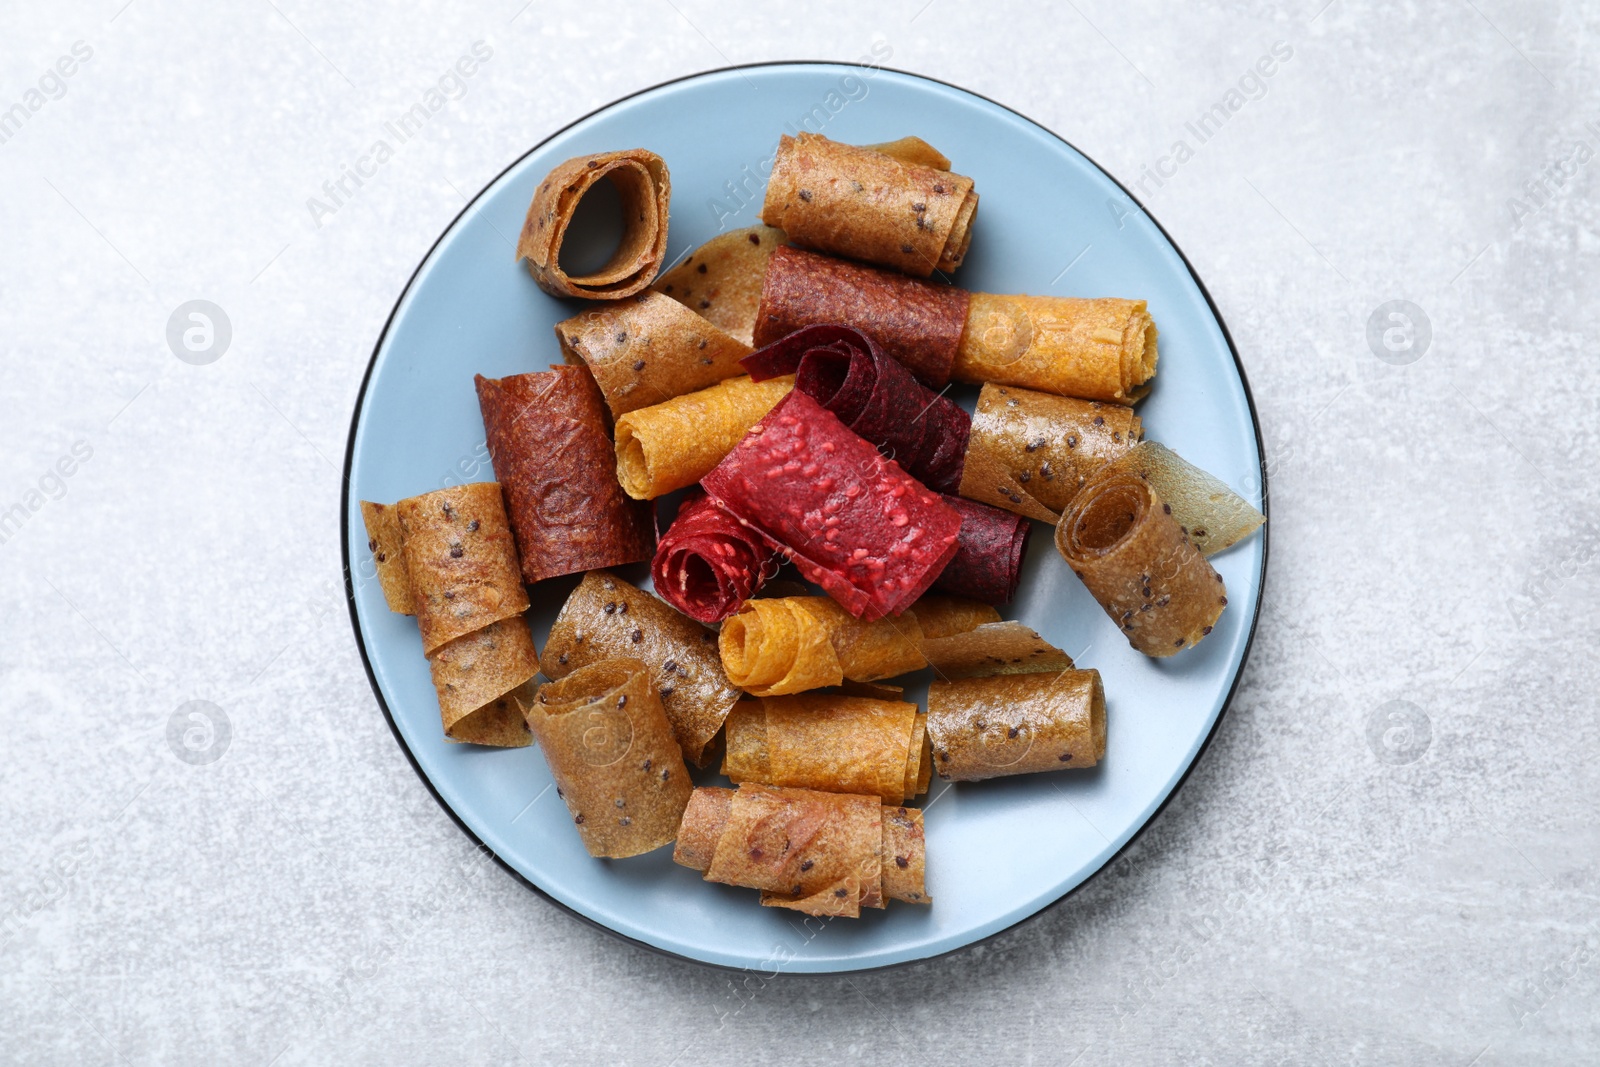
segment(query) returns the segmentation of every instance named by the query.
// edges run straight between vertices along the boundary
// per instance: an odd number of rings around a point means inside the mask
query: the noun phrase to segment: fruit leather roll
[[[741,375],[701,390],[625,414],[617,420],[615,432],[615,465],[617,479],[628,495],[639,500],[648,500],[693,484],[710,472],[744,438],[745,434],[793,388],[793,376],[758,382]]]
[[[1057,549],[1135,649],[1152,657],[1168,656],[1208,636],[1227,602],[1223,580],[1189,538],[1147,478],[1111,463],[1090,478],[1063,515],[1055,533]]]
[[[761,225],[723,232],[696,249],[680,264],[660,276],[651,288],[682,304],[746,345],[751,345],[767,262],[774,250],[784,244],[787,238],[781,230]]]
[[[1266,517],[1217,478],[1157,442],[1144,441],[1111,462],[1113,469],[1134,473],[1149,482],[1182,530],[1202,553],[1209,558],[1252,533],[1266,521]]]
[[[920,647],[924,638],[949,636],[999,619],[998,613],[986,605],[942,597],[926,597],[897,617],[859,620],[827,597],[788,597],[751,600],[740,613],[726,619],[718,639],[724,670],[732,683],[756,696],[774,696],[839,684],[846,680],[866,682],[908,673],[928,665]]]
[[[1020,581],[1020,573],[1031,525],[1023,516],[959,497],[945,496],[944,501],[961,516],[962,524],[958,538],[958,551],[930,588],[937,591],[996,605],[1008,603],[1015,597]]]
[[[767,263],[752,343],[764,347],[805,326],[824,323],[849,325],[870,335],[888,355],[905,366],[925,385],[937,391],[949,382],[967,318],[970,295],[967,291],[786,246],[775,250]]]
[[[425,654],[431,656],[445,643],[501,620],[522,615],[530,605],[518,573],[517,556],[499,484],[484,481],[450,487],[399,501],[395,506],[415,611]]]
[[[542,660],[544,674],[559,680],[577,669],[603,659],[622,656],[641,660],[654,671],[660,700],[685,758],[697,766],[704,765],[705,751],[740,694],[724,675],[716,643],[716,634],[672,609],[660,600],[609,573],[600,571],[588,573],[567,599],[552,627]]]
[[[646,291],[628,300],[591,308],[553,327],[566,363],[587,367],[598,385],[613,418],[700,389],[743,373],[738,361],[750,352],[750,348],[664,294]]]
[[[650,284],[663,263],[667,240],[670,176],[662,158],[644,148],[574,157],[553,168],[536,190],[528,211],[517,248],[517,259],[526,259],[531,273],[541,288],[554,296],[614,300],[633,295]],[[584,196],[602,179],[609,179],[621,199],[623,238],[608,262],[592,274],[571,278],[560,266],[560,255],[567,228]]]
[[[1068,670],[994,675],[932,682],[929,688],[927,726],[932,745],[935,767],[942,778],[968,781],[1096,764],[1105,754],[1106,735],[1105,698],[1098,670]]]
[[[756,381],[792,373],[796,388],[815,399],[853,431],[899,463],[912,476],[939,493],[954,493],[960,483],[972,418],[953,401],[922,386],[902,364],[887,356],[869,336],[849,326],[822,324],[802,328],[766,346],[741,361]]]
[[[819,585],[858,618],[875,619],[900,612],[926,590],[955,553],[961,521],[957,513],[807,395],[792,391],[772,409],[702,482],[711,499],[784,552],[807,579]]]
[[[736,783],[748,782],[878,796],[887,804],[899,804],[915,795],[926,730],[914,703],[829,694],[805,694],[742,702],[734,708],[726,723],[727,747],[722,772]]]
[[[661,703],[651,668],[635,658],[613,658],[595,662],[539,689],[536,699],[524,707],[527,719],[587,850],[595,857],[623,858],[647,852],[673,841],[693,787]]]
[[[979,393],[959,491],[963,496],[1054,524],[1090,474],[1109,461],[1129,452],[1142,435],[1141,419],[1127,406],[1086,401],[1010,386],[986,384]]]
[[[925,839],[919,810],[881,805],[878,798],[745,784],[736,791],[713,787],[696,789],[686,810],[673,860],[705,873],[706,880],[762,890],[762,905],[792,908],[812,915],[858,917],[861,907],[882,907],[888,898],[929,904],[922,877],[925,867]]]
[[[1130,404],[1146,394],[1158,363],[1157,332],[1143,300],[973,294],[953,371],[955,379],[973,383],[993,382],[1025,387],[1065,396]]]
[[[978,201],[971,179],[941,168],[911,161],[875,148],[842,144],[817,134],[803,132],[794,137],[782,135],[766,191],[761,218],[767,225],[781,228],[799,245],[891,267],[913,276],[926,277],[935,270],[952,271],[960,265],[970,245],[971,228]]]
[[[361,501],[363,516],[387,603],[396,612],[416,615],[440,705],[443,730],[449,740],[505,747],[525,746],[531,740],[517,707],[517,698],[531,696],[532,680],[541,669],[524,616],[528,603],[519,575],[514,546],[499,487],[494,483],[473,483],[403,500],[392,506]]]
[[[700,490],[685,497],[670,528],[661,536],[652,565],[652,581],[658,595],[683,613],[703,623],[719,622],[740,609],[778,569],[781,557],[758,536],[716,505]]]
[[[543,372],[492,379],[475,377],[491,460],[504,490],[520,552],[523,578],[530,583],[556,576],[650,559],[655,543],[653,504],[631,500],[616,481],[614,449],[606,430],[606,413],[594,380],[581,367],[559,366]]]

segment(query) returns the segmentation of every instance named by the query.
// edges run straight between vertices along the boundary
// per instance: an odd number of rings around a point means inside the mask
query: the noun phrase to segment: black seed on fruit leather
[[[646,364],[645,360],[637,360],[633,365],[633,371],[641,371],[645,368]]]
[[[707,264],[703,262],[697,266],[697,272],[703,274],[707,273]]]
[[[469,522],[467,528],[468,532],[476,532],[480,527],[480,521],[475,519]]]
[[[801,863],[799,870],[802,872],[808,872],[814,865],[814,860],[807,859]]]
[[[1064,762],[1071,760],[1071,752],[1062,755],[1058,757],[1059,761]]]
[[[625,694],[618,697],[617,704],[617,708],[621,709],[627,705],[627,697]]]
[[[459,544],[455,544],[450,547],[449,553],[452,558],[461,558],[464,553],[463,547]]]
[[[812,199],[812,195],[810,191],[805,189],[798,190],[798,197],[803,201],[809,203]]]
[[[615,602],[607,602],[602,609],[605,614],[610,615],[616,613],[617,606]]]
[[[900,856],[896,856],[895,861],[897,866],[902,869],[906,869],[909,865],[908,857]]]

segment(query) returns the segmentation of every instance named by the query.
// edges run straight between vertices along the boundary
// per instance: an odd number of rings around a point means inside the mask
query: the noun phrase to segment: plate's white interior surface
[[[623,935],[703,962],[804,972],[876,967],[940,954],[1005,928],[1061,897],[1097,870],[1142,827],[1180,781],[1215,725],[1242,665],[1260,596],[1266,541],[1261,534],[1213,559],[1231,599],[1214,633],[1197,649],[1157,662],[1133,652],[1055,552],[1047,526],[1034,529],[1019,599],[1005,610],[1103,674],[1108,700],[1108,758],[1098,767],[951,786],[936,779],[925,799],[931,908],[898,904],[853,921],[807,922],[796,912],[759,908],[755,892],[714,885],[670,861],[670,848],[627,861],[598,861],[586,855],[537,749],[495,750],[447,743],[414,620],[387,612],[367,550],[357,501],[390,501],[466,481],[492,480],[472,378],[534,371],[560,361],[551,326],[580,308],[544,295],[514,258],[514,244],[534,188],[551,166],[576,154],[643,146],[666,158],[673,186],[669,260],[725,229],[756,223],[768,160],[781,133],[803,127],[857,144],[920,134],[973,178],[982,197],[970,256],[955,280],[972,290],[1145,298],[1160,332],[1161,359],[1154,392],[1139,408],[1147,432],[1261,505],[1260,458],[1253,415],[1235,358],[1203,292],[1166,238],[1104,174],[1057,137],[1013,113],[963,91],[907,75],[820,64],[790,64],[711,73],[649,90],[588,117],[539,146],[480,195],[433,250],[404,296],[380,346],[358,409],[349,458],[347,545],[360,641],[396,729],[444,803],[500,858],[559,902]],[[576,577],[533,587],[535,637],[539,646]],[[643,567],[621,572],[641,581]]]

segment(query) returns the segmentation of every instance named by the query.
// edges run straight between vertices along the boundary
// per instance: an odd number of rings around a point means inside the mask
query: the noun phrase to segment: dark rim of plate
[[[387,318],[367,364],[353,410],[344,458],[340,516],[341,552],[348,609],[357,644],[373,692],[395,738],[413,768],[436,801],[480,851],[489,853],[507,873],[551,904],[583,922],[632,945],[674,960],[720,971],[744,973],[754,969],[704,961],[631,937],[561,902],[526,877],[488,847],[444,799],[424,771],[400,731],[375,677],[357,612],[350,554],[350,483],[357,429],[372,373],[395,316],[421,270],[436,249],[487,190],[530,155],[572,127],[623,102],[667,86],[715,74],[770,67],[854,67],[892,73],[954,89],[1018,116],[1076,151],[1122,192],[1162,235],[1184,265],[1204,299],[1227,344],[1246,398],[1260,461],[1261,511],[1270,518],[1270,497],[1265,448],[1255,401],[1234,340],[1208,289],[1185,254],[1159,222],[1127,188],[1093,159],[1065,138],[1013,108],[958,85],[897,68],[831,60],[789,60],[734,65],[700,71],[651,85],[606,103],[553,132],[492,177],[442,231],[419,262]],[[1010,925],[946,951],[873,967],[821,971],[760,973],[766,978],[818,978],[832,975],[883,972],[939,960],[990,941],[1041,916],[1084,888],[1127,852],[1166,809],[1188,779],[1215,738],[1237,692],[1252,650],[1266,593],[1270,521],[1261,527],[1262,557],[1257,583],[1259,591],[1239,665],[1214,723],[1193,758],[1154,811],[1113,854],[1075,886]]]

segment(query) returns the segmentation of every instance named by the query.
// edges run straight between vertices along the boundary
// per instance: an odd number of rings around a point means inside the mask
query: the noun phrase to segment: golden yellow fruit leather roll
[[[765,598],[749,601],[743,610],[723,621],[718,643],[724,669],[731,683],[757,696],[777,696],[851,681],[868,682],[911,672],[928,665],[919,645],[925,637],[946,637],[1001,618],[990,605],[953,597],[927,596],[901,614],[870,621],[858,619],[828,597]]]
[[[516,701],[529,695],[540,667],[524,613],[529,606],[499,484],[491,482],[456,486],[386,505],[362,500],[361,509],[386,602],[392,611],[415,615],[439,701],[444,732],[449,740],[504,747],[521,747],[531,742]]]
[[[660,269],[666,250],[671,179],[664,160],[643,148],[600,153],[572,158],[555,167],[537,188],[525,219],[515,255],[526,262],[539,287],[554,296],[616,301],[648,287]],[[608,262],[590,274],[572,278],[559,263],[566,231],[584,197],[601,179],[608,179],[620,197],[624,236]]]
[[[919,816],[908,809],[880,805],[876,798],[746,784],[736,791],[715,787],[697,788],[685,813],[674,854],[676,863],[704,872],[706,880],[761,890],[761,905],[789,908],[813,915],[857,917],[862,907],[882,908],[889,897],[927,904],[921,876],[925,868],[925,841]]]
[[[936,770],[945,779],[972,781],[1008,775],[1093,766],[1105,755],[1106,715],[1104,692],[1098,670],[1075,670],[1003,674],[935,682],[930,685],[927,717]]]
[[[703,767],[707,748],[740,695],[724,674],[714,632],[675,610],[661,600],[606,571],[590,571],[569,596],[552,626],[542,659],[543,671],[551,679],[561,679],[579,668],[604,659],[621,656],[639,659],[648,665],[656,678],[661,702],[686,760]]]
[[[613,418],[745,373],[739,363],[752,349],[671,298],[650,290],[625,301],[593,307],[554,325],[555,333],[566,363],[587,366],[598,385]]]
[[[793,374],[755,383],[748,375],[730,378],[710,387],[624,414],[617,419],[614,437],[617,461],[617,476],[625,492],[635,499],[648,500],[694,484],[713,470],[756,424],[794,387]]]
[[[1148,479],[1112,463],[1091,478],[1062,517],[1056,531],[1056,548],[1135,649],[1153,657],[1165,657],[1194,645],[1210,633],[1228,600],[1223,580],[1192,541]]]
[[[731,781],[817,789],[831,792],[876,795],[889,804],[899,804],[915,795],[924,730],[915,704],[832,694],[811,693],[740,702],[730,714],[725,725],[727,745],[722,771]]]
[[[1142,436],[1142,422],[1131,408],[990,383],[983,386],[976,405],[959,490],[962,496],[1054,524],[1089,475],[1100,466],[1131,451]]]
[[[522,708],[587,850],[596,857],[624,858],[650,851],[674,840],[693,787],[658,694],[654,673],[644,662],[629,657],[597,661],[539,689],[537,697]]]
[[[973,293],[952,374],[955,379],[972,383],[994,382],[1079,398],[1130,404],[1146,394],[1158,360],[1157,333],[1145,301],[1113,298],[1081,298]]]
[[[821,135],[804,132],[795,137],[782,135],[766,191],[761,221],[783,230],[797,245],[890,267],[919,278],[959,268],[970,246],[972,222],[979,202],[972,179],[926,163],[935,159],[949,163],[930,149],[920,156],[908,139],[884,146],[855,146],[833,141]]]

